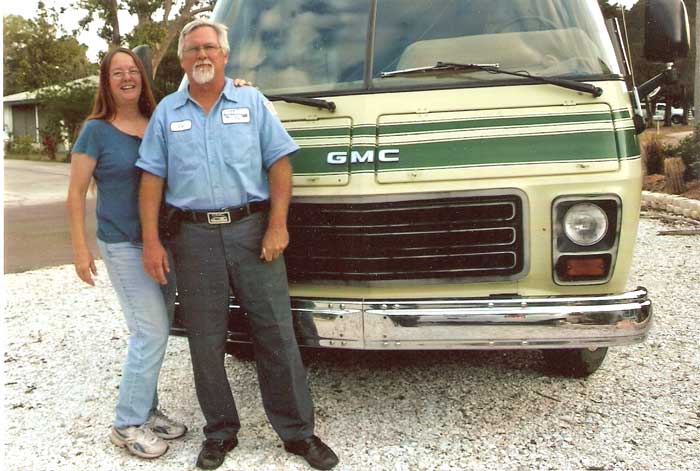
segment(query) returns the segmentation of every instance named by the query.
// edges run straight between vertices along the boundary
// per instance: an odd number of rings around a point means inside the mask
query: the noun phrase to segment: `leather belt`
[[[267,210],[269,209],[269,201],[255,201],[242,206],[225,208],[218,210],[205,211],[197,210],[177,210],[177,216],[182,222],[207,223],[211,225],[229,224],[240,220],[254,213]]]

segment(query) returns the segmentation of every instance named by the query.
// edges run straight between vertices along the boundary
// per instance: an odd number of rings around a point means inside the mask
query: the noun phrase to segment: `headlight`
[[[583,246],[590,246],[600,242],[607,232],[608,228],[608,219],[605,213],[599,206],[589,203],[580,203],[574,205],[567,210],[563,221],[564,231],[568,239],[577,244]]]

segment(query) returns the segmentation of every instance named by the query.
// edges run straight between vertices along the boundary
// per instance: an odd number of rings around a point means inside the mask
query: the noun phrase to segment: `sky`
[[[74,10],[69,7],[75,0],[43,0],[47,7],[64,7],[68,9],[60,18],[62,26],[69,33],[77,27],[79,19],[83,16],[79,10]],[[15,14],[30,18],[35,18],[38,0],[30,0],[12,1],[4,0],[2,3],[2,15]],[[78,35],[78,41],[88,46],[88,56],[90,60],[97,61],[98,53],[106,49],[106,42],[99,38],[96,32],[96,27],[91,29]],[[128,32],[132,29],[136,22],[136,18],[130,16],[127,12],[119,12],[120,26],[122,33]],[[611,3],[616,3],[624,5],[627,8],[631,7],[637,0],[612,0]]]

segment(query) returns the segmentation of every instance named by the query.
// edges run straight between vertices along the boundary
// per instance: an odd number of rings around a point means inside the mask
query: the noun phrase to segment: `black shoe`
[[[202,447],[197,460],[196,467],[203,469],[216,469],[224,462],[226,454],[237,446],[238,442],[237,438],[235,437],[229,440],[207,439],[203,442]]]
[[[284,442],[284,447],[286,451],[303,457],[309,465],[316,469],[325,470],[329,470],[338,464],[339,460],[336,454],[324,443],[317,436],[313,435],[305,440]]]

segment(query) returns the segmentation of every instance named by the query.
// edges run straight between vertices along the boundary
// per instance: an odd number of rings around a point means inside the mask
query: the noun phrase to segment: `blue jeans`
[[[98,245],[112,285],[116,293],[126,321],[129,332],[128,349],[123,369],[116,410],[115,427],[139,426],[145,422],[157,405],[157,383],[167,344],[172,317],[172,310],[167,309],[160,286],[144,271],[142,257],[142,245],[129,242],[113,243],[106,243],[98,239]]]

